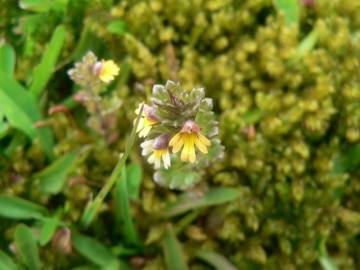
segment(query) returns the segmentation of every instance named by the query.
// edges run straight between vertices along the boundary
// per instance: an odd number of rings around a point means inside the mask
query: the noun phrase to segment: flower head
[[[151,130],[152,126],[158,123],[159,121],[156,115],[155,114],[155,109],[152,107],[145,104],[144,105],[144,106],[141,117],[139,121],[137,129],[137,133],[139,133],[139,137],[145,137],[148,135]],[[142,105],[141,103],[136,111],[135,110],[136,115],[138,115],[140,111]]]
[[[182,147],[181,158],[182,161],[187,162],[194,163],[196,160],[195,145],[199,151],[205,154],[209,152],[207,148],[212,144],[200,131],[201,131],[199,127],[195,122],[191,120],[187,120],[183,125],[182,129],[176,134],[172,138],[168,144],[173,147],[172,149],[173,153],[179,152]]]
[[[143,150],[142,151],[142,155],[146,156],[150,154],[149,159],[148,157],[148,162],[155,165],[153,166],[158,170],[161,166],[161,162],[162,162],[165,169],[169,168],[171,164],[170,155],[168,146],[170,138],[168,134],[164,134],[152,140],[148,140],[142,143],[141,146]]]
[[[115,63],[113,60],[101,60],[103,61],[99,61],[94,64],[93,69],[94,73],[98,76],[100,80],[106,83],[110,83],[118,74],[120,69]]]

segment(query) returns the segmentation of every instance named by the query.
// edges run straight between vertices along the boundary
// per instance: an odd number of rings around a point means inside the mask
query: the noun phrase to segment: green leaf
[[[122,34],[126,33],[126,23],[122,20],[115,20],[111,22],[107,25],[107,28],[106,28],[108,32],[119,35],[124,35]]]
[[[0,269],[3,270],[17,270],[19,269],[15,264],[12,259],[12,258],[2,251],[0,249]]]
[[[297,51],[296,53],[299,58],[303,57],[306,53],[310,51],[315,47],[318,37],[317,31],[313,30],[302,40],[297,49]]]
[[[34,124],[41,119],[40,112],[33,97],[31,95],[24,87],[6,74],[0,70],[0,109],[7,119],[11,126],[20,130],[26,134],[29,138],[33,139],[38,138],[41,146],[43,150],[50,159],[53,155],[52,151],[53,149],[53,137],[50,129],[46,128],[35,129]]]
[[[55,218],[44,218],[43,221],[43,226],[41,230],[40,235],[39,242],[41,246],[43,246],[47,244],[51,239],[55,232],[59,224],[59,220]]]
[[[39,257],[37,244],[33,234],[30,228],[23,224],[20,224],[16,227],[15,232],[15,244],[20,257],[27,267],[31,270],[39,270],[40,268],[40,261]]]
[[[73,270],[100,270],[100,268],[96,266],[84,265],[85,266],[80,266],[70,269]]]
[[[298,0],[274,0],[274,4],[278,12],[283,14],[285,18],[285,24],[288,26],[295,24],[297,25],[299,23],[300,13],[300,4]]]
[[[337,266],[331,259],[328,255],[327,252],[326,243],[327,239],[326,238],[322,238],[324,239],[321,239],[318,246],[318,250],[320,255],[318,259],[320,264],[324,270],[338,270],[338,268]]]
[[[116,215],[118,220],[121,225],[121,229],[126,242],[135,246],[140,246],[140,242],[138,234],[132,219],[131,212],[131,208],[129,202],[129,198],[128,189],[127,185],[128,181],[126,170],[122,170],[121,175],[118,180],[115,189],[115,203],[116,207],[115,208],[118,213]]]
[[[319,259],[320,264],[324,270],[338,270],[338,268],[336,264],[327,256],[321,256]]]
[[[14,49],[9,45],[10,44],[5,43],[0,47],[0,70],[2,70],[2,71],[10,76],[12,76],[14,72],[16,58]]]
[[[42,93],[46,86],[51,76],[55,70],[56,63],[59,56],[65,40],[66,31],[64,26],[60,24],[55,30],[42,59],[39,65],[35,67],[33,75],[33,80],[31,85],[30,90],[34,97],[38,98]]]
[[[120,260],[113,260],[106,265],[101,268],[101,270],[131,270],[131,269],[124,261]]]
[[[232,201],[238,198],[242,194],[238,189],[226,187],[219,187],[217,188],[213,188],[209,190],[206,194],[201,197],[197,198],[193,198],[189,195],[185,194],[179,197],[177,201],[168,205],[160,214],[165,217],[170,217],[178,215],[186,212],[190,210],[222,204],[228,202]]]
[[[45,208],[41,206],[21,198],[16,197],[8,195],[0,195],[0,216],[13,219],[23,219],[42,218],[48,212]]]
[[[59,193],[62,189],[67,179],[68,174],[74,166],[75,161],[77,157],[77,152],[71,152],[61,157],[55,161],[47,167],[34,175],[34,178],[39,179],[40,183],[40,188],[44,193],[55,194]]]
[[[196,256],[198,258],[213,266],[215,269],[220,270],[236,270],[237,268],[222,255],[216,252],[202,250],[197,253]]]
[[[349,172],[353,170],[359,166],[360,164],[360,144],[356,144],[343,152],[336,156],[333,162],[332,174],[339,174]]]
[[[136,200],[139,199],[140,189],[140,188],[142,181],[142,173],[141,166],[137,164],[131,164],[131,165],[127,167],[127,180],[128,178],[127,184],[129,197]]]
[[[19,4],[20,8],[27,10],[36,12],[41,13],[45,13],[51,11],[49,10],[61,11],[65,11],[68,0],[21,0]]]
[[[252,124],[256,123],[260,120],[263,115],[262,111],[260,109],[256,108],[256,109],[251,110],[245,113],[242,117],[244,121],[248,124]]]
[[[163,243],[163,250],[167,269],[176,270],[186,270],[188,269],[182,250],[181,246],[177,238],[171,225],[168,225],[165,232]]]
[[[112,253],[110,249],[109,249],[100,242],[93,238],[83,235],[77,233],[73,233],[72,239],[75,249],[82,255],[92,262],[100,266],[105,266],[110,262],[116,259],[114,255]]]

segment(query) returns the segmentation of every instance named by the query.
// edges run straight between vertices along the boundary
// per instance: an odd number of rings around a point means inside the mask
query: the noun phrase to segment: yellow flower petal
[[[204,145],[209,146],[211,145],[211,143],[204,135],[199,132],[197,134],[198,137]]]
[[[207,146],[198,138],[195,141],[195,143],[197,147],[202,153],[207,154],[208,152]]]
[[[99,76],[100,80],[101,80],[106,83],[108,83],[112,81],[118,74],[120,69],[119,68],[115,63],[113,60],[109,60],[101,62],[103,65],[100,71]]]

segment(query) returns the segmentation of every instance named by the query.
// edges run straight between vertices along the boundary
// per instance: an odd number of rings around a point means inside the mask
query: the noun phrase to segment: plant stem
[[[124,154],[120,158],[115,167],[109,179],[105,184],[98,194],[95,199],[88,204],[86,208],[82,217],[82,223],[86,228],[90,224],[95,216],[98,209],[103,201],[114,185],[126,163],[128,157],[135,141],[137,127],[141,117],[144,105],[141,106],[141,107],[133,128],[130,135],[129,141],[126,147]]]

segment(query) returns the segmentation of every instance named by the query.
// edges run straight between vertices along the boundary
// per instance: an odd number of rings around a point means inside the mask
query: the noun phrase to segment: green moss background
[[[360,2],[352,0],[275,0],[131,0],[127,1],[105,0],[0,0],[0,118],[4,119],[0,127],[0,269],[197,269],[326,269],[360,269]],[[88,229],[81,226],[80,220],[87,202],[96,195],[107,179],[126,145],[138,103],[150,98],[152,84],[164,84],[168,79],[179,81],[187,89],[204,86],[208,97],[213,98],[225,152],[224,160],[208,168],[201,184],[184,193],[194,201],[187,211],[167,216],[168,205],[185,194],[157,186],[152,179],[152,168],[143,161],[137,144],[130,157],[125,187],[117,186],[102,206],[96,219]],[[108,109],[101,114],[102,128],[73,97],[78,90],[66,73],[88,50],[105,59],[113,59],[121,68],[120,74],[102,96]],[[214,197],[220,196],[219,188],[230,188],[241,194],[229,202],[196,208],[196,201],[215,189]]]

